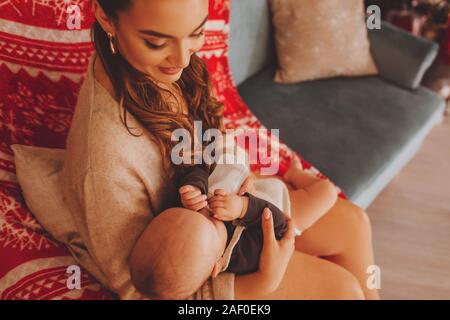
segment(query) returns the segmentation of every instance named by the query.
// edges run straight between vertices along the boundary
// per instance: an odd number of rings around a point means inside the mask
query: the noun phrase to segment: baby
[[[182,205],[190,210],[194,209],[189,204],[190,197],[185,195],[192,190],[199,190],[202,195],[209,195],[207,205],[198,211],[206,217],[211,216],[216,219],[223,221],[227,230],[227,246],[229,246],[237,224],[243,225],[246,229],[232,249],[229,263],[220,266],[221,270],[238,274],[251,273],[257,271],[259,263],[259,256],[262,249],[263,237],[261,226],[261,218],[264,208],[269,208],[273,216],[275,237],[280,240],[287,229],[287,223],[285,215],[277,206],[248,192],[241,195],[236,194],[243,181],[249,174],[245,166],[221,164],[217,164],[209,180],[207,169],[201,166],[196,166],[189,168],[179,182],[179,188]],[[208,184],[211,185],[213,192],[209,192]],[[237,183],[236,187],[230,186],[232,182]],[[231,188],[226,191],[226,187]]]
[[[218,164],[210,176],[202,166],[191,167],[179,181],[181,202],[188,210],[184,211],[179,209],[169,210],[154,218],[142,235],[145,251],[141,255],[145,268],[135,267],[132,260],[130,264],[132,278],[138,290],[154,299],[184,299],[196,292],[209,277],[215,277],[223,271],[239,274],[257,272],[263,241],[261,218],[264,207],[271,208],[274,223],[275,235],[278,240],[282,237],[287,227],[285,215],[275,205],[248,192],[241,196],[236,194],[249,172],[247,166]],[[289,176],[293,185],[296,180],[295,175],[291,169]],[[308,201],[307,197],[302,201]]]
[[[239,274],[251,273],[257,271],[259,263],[259,256],[262,249],[263,237],[261,223],[261,216],[264,208],[268,207],[272,213],[276,238],[280,240],[287,228],[285,214],[276,206],[247,192],[242,196],[236,195],[242,183],[249,176],[249,168],[245,165],[217,164],[211,176],[205,167],[198,165],[187,168],[178,183],[181,201],[188,210],[169,210],[155,217],[145,231],[141,238],[145,241],[145,264],[145,270],[136,270],[132,260],[130,264],[132,277],[139,291],[154,299],[184,299],[197,291],[210,276],[215,277],[223,271]],[[195,205],[196,197],[191,191],[201,190],[205,196],[209,194],[209,205],[204,201],[205,207]],[[193,206],[188,204],[194,199]]]

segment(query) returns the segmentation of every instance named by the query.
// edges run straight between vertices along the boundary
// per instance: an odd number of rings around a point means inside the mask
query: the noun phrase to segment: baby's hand
[[[201,193],[201,191],[199,188],[192,185],[183,185],[179,190],[182,205],[186,208],[194,211],[198,211],[206,206],[207,206],[207,196]]]
[[[248,198],[246,197],[239,196],[235,194],[228,194],[222,189],[216,189],[214,195],[209,201],[209,206],[215,218],[224,221],[231,221],[240,218],[244,216],[247,210],[248,202]]]

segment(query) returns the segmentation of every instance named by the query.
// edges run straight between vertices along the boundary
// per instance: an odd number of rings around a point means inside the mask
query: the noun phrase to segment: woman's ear
[[[215,264],[212,272],[211,275],[212,278],[216,278],[221,271],[222,273],[222,269],[224,265],[224,260],[221,256],[216,262]]]
[[[105,13],[103,9],[96,0],[92,0],[92,9],[94,13],[96,19],[102,28],[105,32],[111,32],[114,36],[116,33],[115,27],[110,17]]]

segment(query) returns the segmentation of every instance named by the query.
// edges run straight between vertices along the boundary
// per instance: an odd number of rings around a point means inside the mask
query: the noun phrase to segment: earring
[[[109,44],[111,52],[113,55],[117,53],[116,49],[113,42],[113,38],[114,38],[111,32],[107,32],[107,35],[109,39]]]

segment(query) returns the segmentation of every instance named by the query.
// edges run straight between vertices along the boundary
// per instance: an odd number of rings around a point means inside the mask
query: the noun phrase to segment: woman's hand
[[[287,267],[295,248],[295,237],[294,226],[290,217],[285,214],[288,226],[287,230],[284,235],[280,240],[276,240],[275,236],[272,213],[269,208],[265,208],[263,212],[262,222],[263,234],[264,238],[262,251],[260,256],[259,267],[259,272],[266,287],[269,294],[277,289],[283,278]]]
[[[288,227],[282,239],[276,241],[273,223],[272,212],[266,207],[263,213],[262,222],[263,236],[264,236],[262,252],[261,252],[258,271],[253,273],[241,275],[237,275],[235,279],[235,295],[236,299],[247,299],[257,297],[263,298],[264,296],[273,292],[278,288],[282,280],[295,247],[295,240],[294,227],[291,218],[285,214],[288,223]],[[266,213],[269,213],[269,218],[265,218]]]
[[[190,185],[183,185],[179,190],[182,205],[186,208],[194,211],[198,211],[206,206],[207,206],[207,196],[201,193],[201,190],[197,187]]]

